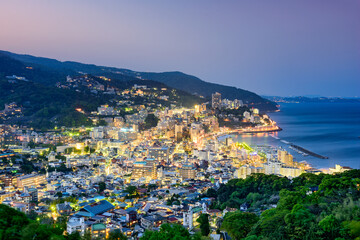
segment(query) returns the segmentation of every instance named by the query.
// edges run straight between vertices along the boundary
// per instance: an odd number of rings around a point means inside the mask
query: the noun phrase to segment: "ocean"
[[[281,146],[294,155],[295,161],[305,161],[309,163],[314,167],[319,169],[333,167],[337,164],[354,168],[360,168],[360,103],[281,103],[279,112],[269,113],[269,116],[284,130],[271,134],[281,139],[276,139],[272,137],[268,133],[239,135],[233,140],[246,142],[250,145],[262,145]],[[310,156],[304,156],[289,148],[289,146],[279,140],[284,140],[304,148],[318,154],[329,157],[329,159],[321,159]]]

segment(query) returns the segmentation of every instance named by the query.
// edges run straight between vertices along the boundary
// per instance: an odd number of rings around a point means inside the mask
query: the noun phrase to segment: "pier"
[[[323,156],[310,151],[299,146],[292,144],[290,144],[290,146],[302,152],[312,156],[315,157],[322,159],[327,159],[330,157]]]

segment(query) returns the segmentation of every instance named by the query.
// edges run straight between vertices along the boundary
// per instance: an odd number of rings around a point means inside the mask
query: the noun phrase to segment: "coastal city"
[[[176,1],[76,0],[48,1],[40,0],[24,1],[2,0],[0,10],[0,240],[360,240],[360,24],[360,1],[288,1],[268,0],[248,1],[188,0]]]
[[[281,147],[267,146],[250,146],[244,142],[237,142],[235,137],[239,134],[273,133],[282,130],[272,119],[255,108],[250,108],[240,100],[221,99],[221,93],[213,93],[211,101],[189,108],[176,106],[164,107],[160,104],[155,108],[145,104],[135,104],[130,101],[120,101],[116,108],[105,105],[98,106],[97,111],[91,113],[91,119],[94,123],[103,122],[104,126],[67,128],[61,127],[42,132],[15,125],[1,125],[0,139],[3,144],[0,156],[0,203],[14,208],[24,213],[32,215],[40,221],[65,224],[67,234],[90,234],[92,238],[107,238],[112,233],[117,231],[130,238],[140,238],[146,230],[158,230],[163,223],[179,223],[192,232],[199,226],[197,220],[201,214],[208,214],[211,225],[211,236],[215,239],[222,239],[222,233],[217,230],[217,224],[224,216],[226,212],[237,211],[237,208],[214,209],[214,197],[206,196],[210,189],[219,189],[221,185],[238,178],[245,179],[252,174],[276,175],[292,179],[304,173],[320,174],[320,170],[312,168],[308,163],[295,161],[290,153]],[[149,92],[147,85],[135,85],[121,93],[132,97]],[[21,109],[13,103],[5,106],[4,114],[14,115],[21,114]],[[337,165],[330,173],[342,172],[350,169]],[[245,213],[250,206],[245,202],[238,207]],[[130,109],[130,114],[120,116],[120,108]],[[270,209],[273,205],[265,205],[252,210]],[[68,77],[68,84],[76,81]],[[159,97],[163,99],[168,99],[167,95]]]

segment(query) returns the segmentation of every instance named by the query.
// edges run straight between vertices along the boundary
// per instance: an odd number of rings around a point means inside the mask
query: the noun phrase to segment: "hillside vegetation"
[[[228,232],[233,239],[260,240],[282,239],[337,240],[360,239],[360,170],[353,170],[334,175],[324,174],[317,175],[309,173],[305,173],[291,181],[286,178],[273,175],[255,174],[245,179],[234,179],[223,185],[217,190],[209,189],[206,196],[217,198],[212,207],[222,209],[226,207],[238,208],[246,203],[249,208],[244,212],[239,211],[226,213],[220,228]]]
[[[251,107],[256,107],[263,111],[273,111],[277,109],[276,104],[252,92],[244,90],[239,88],[206,82],[194,76],[188,75],[181,72],[165,72],[161,73],[143,72],[139,72],[126,69],[93,65],[67,61],[63,62],[53,59],[17,54],[0,50],[0,55],[7,56],[20,62],[27,66],[31,66],[34,69],[41,72],[44,76],[37,79],[37,81],[40,81],[45,84],[56,84],[58,77],[62,76],[78,74],[79,72],[84,73],[91,74],[95,76],[104,76],[122,81],[129,81],[137,79],[150,80],[160,82],[170,87],[184,91],[191,94],[201,95],[206,98],[210,99],[212,93],[216,92],[220,92],[223,98],[234,99],[240,99]],[[45,76],[53,72],[54,76],[46,80]],[[23,74],[31,79],[32,79],[27,70]]]

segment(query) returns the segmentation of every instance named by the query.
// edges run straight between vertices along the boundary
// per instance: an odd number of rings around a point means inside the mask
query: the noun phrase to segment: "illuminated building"
[[[104,239],[108,236],[109,230],[106,226],[105,224],[100,223],[96,223],[91,226],[91,233],[92,238],[99,239]]]
[[[219,109],[221,106],[221,94],[217,92],[213,94],[212,95],[212,108],[217,109]]]
[[[254,173],[263,173],[265,172],[264,168],[260,167],[256,167],[247,165],[243,165],[235,171],[234,176],[236,178],[241,178],[245,179],[248,176]]]
[[[46,184],[46,179],[45,175],[38,175],[30,174],[28,175],[22,176],[17,178],[17,187],[22,189],[26,187],[35,187],[35,188],[42,184]]]
[[[5,187],[12,186],[16,186],[17,184],[17,178],[15,176],[9,175],[3,175],[1,178],[2,182],[4,183]]]
[[[167,147],[153,147],[148,149],[148,157],[157,160],[158,162],[162,161],[166,161],[166,163],[169,159],[169,148]]]
[[[268,161],[268,162],[263,164],[265,172],[265,174],[269,174],[280,175],[280,170],[282,166],[282,163],[277,161]]]
[[[132,178],[137,180],[141,178],[152,179],[156,179],[157,177],[157,163],[155,159],[148,158],[144,161],[139,161],[135,162],[133,167],[132,174]]]
[[[192,123],[191,126],[190,131],[191,141],[195,143],[197,143],[204,131],[204,130],[201,123]]]
[[[286,166],[282,166],[280,169],[280,175],[290,178],[299,177],[297,176],[301,175],[304,171],[298,168]]]
[[[95,127],[91,133],[90,131],[90,137],[93,139],[100,139],[104,138],[104,128],[102,127]]]
[[[141,226],[145,229],[149,230],[153,230],[153,228],[158,228],[164,222],[165,218],[157,214],[152,215],[146,216],[141,218]]]
[[[11,193],[4,192],[2,193],[0,193],[0,204],[5,200],[8,198],[11,198],[15,196],[15,192],[9,192]]]
[[[82,235],[85,231],[85,222],[83,217],[78,218],[74,217],[71,217],[67,223],[66,225],[67,227],[67,233],[70,234],[71,234],[77,231],[78,232]]]
[[[337,164],[336,163],[335,168],[329,168],[330,172],[330,173],[334,174],[332,173],[341,173],[345,171],[351,170],[353,168],[347,167],[343,166],[345,167],[343,167]]]
[[[184,164],[179,170],[179,174],[182,179],[195,179],[196,172],[192,165],[188,164]]]
[[[179,141],[182,139],[183,129],[183,125],[180,125],[176,124],[175,127],[175,138],[178,142]]]
[[[288,166],[293,166],[293,156],[289,153],[286,151],[282,150],[278,150],[278,160],[282,163],[283,163]]]

